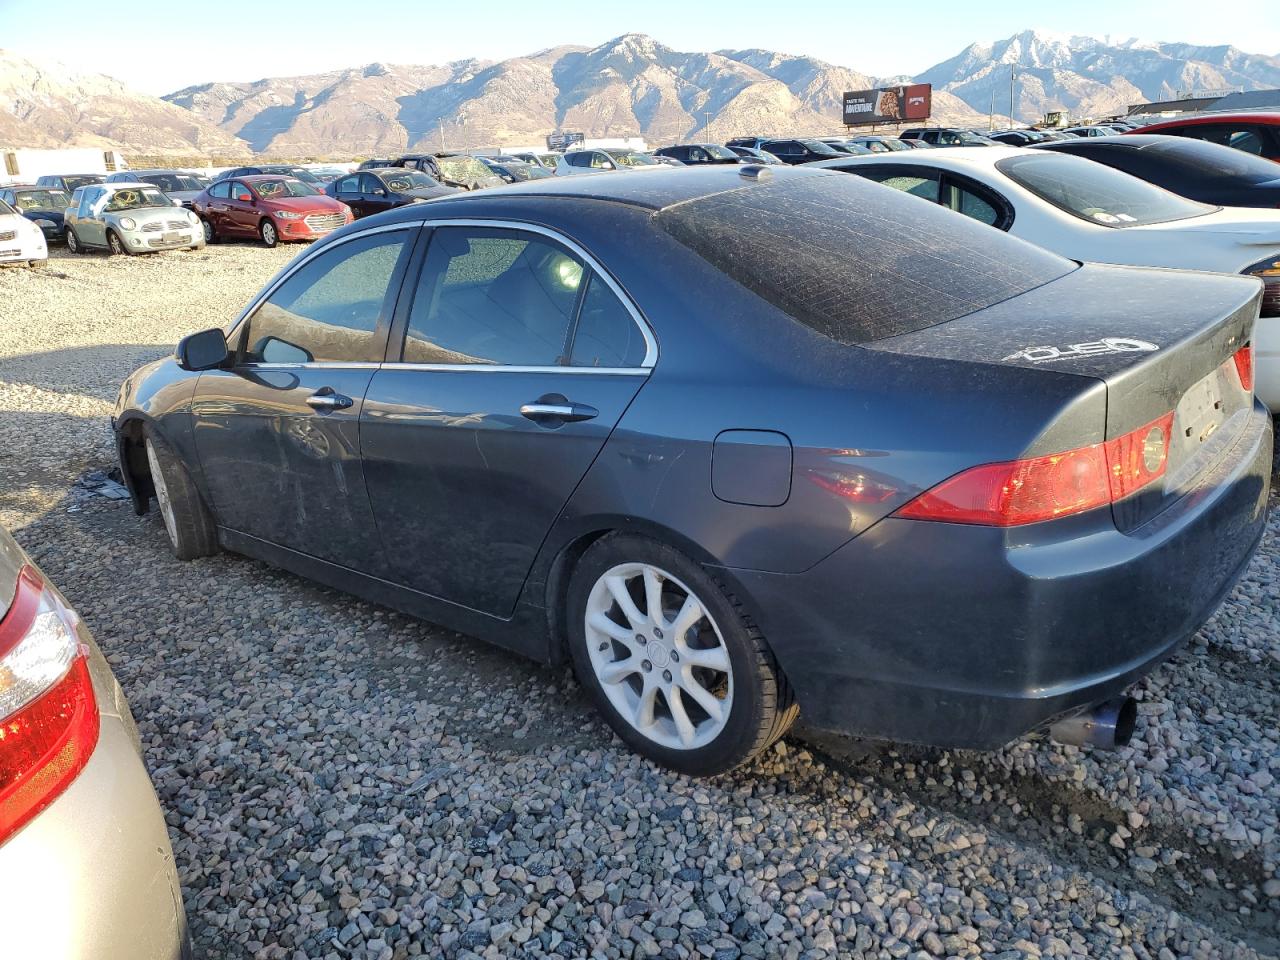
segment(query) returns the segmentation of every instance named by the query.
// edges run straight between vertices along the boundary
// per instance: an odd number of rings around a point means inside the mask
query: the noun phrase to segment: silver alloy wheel
[[[122,242],[115,232],[108,232],[108,243],[110,252],[114,255],[122,255],[126,252]]]
[[[267,246],[274,246],[277,241],[276,229],[270,221],[264,221],[261,228],[262,239]]]
[[[159,508],[169,537],[172,543],[177,547],[177,536],[176,523],[172,506],[158,458],[152,442],[149,438],[146,442],[146,450],[152,482]]]
[[[78,254],[80,251],[80,246],[78,238],[73,229],[68,229],[66,237],[66,241],[69,253]]]
[[[733,678],[729,652],[717,625],[697,596],[677,578],[648,563],[625,563],[609,569],[597,580],[588,597],[585,614],[585,635],[591,664],[603,691],[618,713],[638,732],[663,747],[678,750],[691,750],[707,746],[723,731],[732,707]]]

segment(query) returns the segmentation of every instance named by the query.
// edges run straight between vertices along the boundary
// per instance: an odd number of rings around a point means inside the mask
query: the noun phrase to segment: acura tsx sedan
[[[142,758],[138,733],[125,696],[82,619],[6,531],[0,528],[0,875],[7,880],[0,907],[4,957],[56,960],[186,960],[191,956],[183,903],[165,819]]]
[[[1133,705],[1119,695],[1199,627],[1237,578],[1262,534],[1271,460],[1270,417],[1252,395],[1251,338],[1263,286],[1256,278],[1079,264],[879,185],[838,172],[745,165],[658,171],[642,177],[564,177],[400,208],[344,228],[291,262],[227,327],[194,334],[123,383],[113,420],[123,472],[139,513],[156,500],[175,554],[184,559],[232,549],[548,662],[570,660],[608,722],[629,746],[664,765],[697,775],[726,770],[768,746],[802,711],[812,726],[866,737],[991,749],[1038,727],[1127,732]]]

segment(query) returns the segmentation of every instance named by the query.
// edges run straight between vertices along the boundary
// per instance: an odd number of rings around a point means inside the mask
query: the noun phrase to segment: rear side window
[[[497,228],[445,227],[434,231],[411,310],[403,355],[404,362],[448,364],[495,364],[525,366],[554,366],[563,363],[571,319],[576,309],[585,269],[584,264],[570,252],[540,235]]]
[[[223,199],[229,198],[230,194],[230,182],[225,180],[214,184],[209,189],[209,194],[211,197]]]
[[[927,205],[843,172],[782,177],[669,207],[657,214],[654,220],[674,238],[734,280],[820,334],[845,344],[857,344],[916,331],[963,316],[1064,276],[1076,267],[1072,262],[939,207]],[[762,223],[770,225],[767,233],[749,228]]]
[[[572,342],[570,363],[574,366],[605,367],[640,367],[646,355],[646,344],[636,323],[629,312],[609,287],[599,276],[592,274],[589,279]]]

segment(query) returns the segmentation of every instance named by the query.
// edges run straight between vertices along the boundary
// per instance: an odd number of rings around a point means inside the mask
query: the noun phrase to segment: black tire
[[[745,612],[740,601],[698,564],[671,546],[649,538],[630,534],[609,534],[592,544],[578,561],[569,581],[566,615],[570,650],[576,673],[610,726],[633,750],[663,766],[694,776],[710,776],[726,772],[752,759],[784,735],[800,713],[795,698],[761,631]],[[647,564],[664,571],[690,591],[715,624],[728,656],[732,679],[732,699],[727,719],[709,744],[685,749],[666,746],[650,738],[619,712],[603,689],[588,649],[586,619],[591,592],[604,573],[625,564]]]
[[[115,231],[108,229],[106,233],[107,251],[109,255],[115,256],[126,255],[128,252],[123,242]]]
[[[272,222],[268,219],[264,219],[260,224],[259,229],[259,237],[267,248],[273,248],[278,245],[279,239],[278,230]]]
[[[199,492],[183,464],[157,432],[148,428],[145,438],[147,455],[157,502],[173,553],[178,559],[189,560],[211,555],[218,551],[216,527],[213,517],[204,504]]]
[[[207,219],[202,217],[200,218],[206,244],[212,244],[216,242],[218,238],[213,223]]]
[[[66,242],[69,252],[73,254],[82,254],[86,252],[83,244],[79,241],[78,237],[73,228],[69,228],[66,232]]]

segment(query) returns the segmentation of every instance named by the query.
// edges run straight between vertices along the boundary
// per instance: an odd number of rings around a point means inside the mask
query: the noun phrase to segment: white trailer
[[[0,144],[0,183],[34,182],[38,177],[47,175],[87,173],[103,174],[128,169],[128,165],[118,151],[108,149],[92,148],[36,149],[9,146]]]

